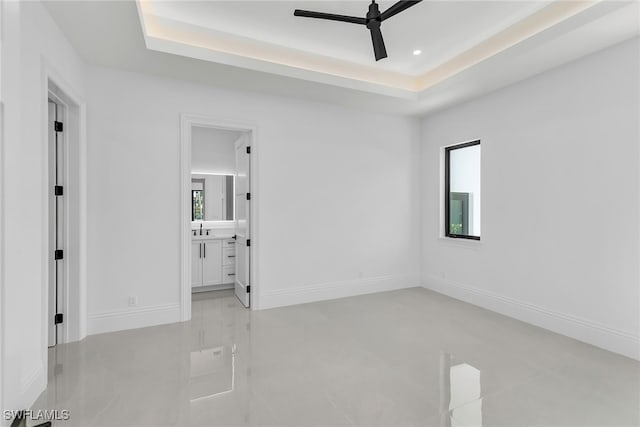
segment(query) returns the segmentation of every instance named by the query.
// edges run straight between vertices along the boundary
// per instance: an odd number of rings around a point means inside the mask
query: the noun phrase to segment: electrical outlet
[[[129,306],[132,307],[138,306],[138,297],[136,296],[129,296],[128,303]]]

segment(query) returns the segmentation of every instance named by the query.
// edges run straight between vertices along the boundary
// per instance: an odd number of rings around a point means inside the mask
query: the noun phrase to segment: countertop
[[[199,229],[194,237],[192,230],[192,234],[191,236],[192,240],[219,240],[232,239],[234,235],[235,234],[221,233],[215,233],[210,231],[210,235],[206,235],[206,231],[205,233],[204,230],[202,235],[199,234]]]

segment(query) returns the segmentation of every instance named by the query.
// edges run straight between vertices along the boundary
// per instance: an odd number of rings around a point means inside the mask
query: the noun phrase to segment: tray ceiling
[[[596,5],[597,1],[562,1],[558,2],[522,1],[449,1],[445,2],[425,1],[383,23],[383,32],[390,57],[376,63],[372,56],[369,34],[361,25],[294,17],[293,10],[297,7],[340,14],[362,16],[369,2],[362,1],[185,1],[139,0],[137,4],[148,48],[248,68],[329,83],[345,85],[360,89],[386,92],[391,95],[408,97],[425,90],[445,79]],[[388,7],[394,2],[381,2],[381,10]],[[422,51],[420,55],[412,54],[416,50]]]
[[[425,114],[505,86],[640,34],[639,3],[635,1],[425,1],[386,21],[382,26],[389,57],[378,62],[374,60],[369,33],[359,25],[294,17],[293,10],[297,8],[361,16],[369,4],[365,1],[175,1],[157,0],[77,2],[56,0],[43,2],[69,40],[89,63],[246,90],[253,90],[404,114]],[[379,2],[382,10],[395,2]],[[421,55],[412,55],[415,49],[421,49]]]

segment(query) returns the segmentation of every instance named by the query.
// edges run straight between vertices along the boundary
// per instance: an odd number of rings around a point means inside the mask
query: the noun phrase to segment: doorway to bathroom
[[[255,166],[255,127],[221,122],[200,117],[183,115],[182,120],[181,155],[182,195],[181,202],[182,257],[181,310],[182,320],[191,319],[191,302],[192,294],[232,289],[244,307],[256,308],[256,281],[253,273],[255,262],[255,246],[254,227],[256,212],[253,173]]]

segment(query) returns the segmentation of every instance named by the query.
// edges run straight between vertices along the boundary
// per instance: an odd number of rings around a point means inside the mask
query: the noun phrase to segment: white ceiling
[[[293,10],[297,8],[356,15],[367,6],[368,2],[298,1],[169,1],[145,0],[139,3],[131,1],[46,1],[47,8],[79,53],[90,63],[129,70],[167,76],[219,86],[316,100],[399,114],[426,114],[523,79],[637,35],[640,31],[638,2],[590,1],[537,2],[527,1],[425,1],[386,21],[382,29],[390,58],[375,63],[369,35],[360,25],[293,17]],[[412,56],[413,49],[422,49],[422,56]],[[382,10],[394,2],[381,2]]]
[[[464,51],[475,44],[493,35],[545,6],[548,2],[532,1],[490,2],[468,1],[440,2],[431,1],[418,4],[384,22],[382,30],[389,57],[378,62],[374,59],[369,31],[364,26],[333,21],[295,17],[293,12],[295,8],[362,17],[366,15],[369,1],[241,1],[148,1],[150,14],[231,35],[322,56],[387,70],[413,75],[423,73]],[[382,11],[395,3],[383,0],[379,5]],[[413,55],[414,49],[420,49],[423,53],[417,57]]]

